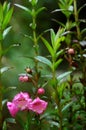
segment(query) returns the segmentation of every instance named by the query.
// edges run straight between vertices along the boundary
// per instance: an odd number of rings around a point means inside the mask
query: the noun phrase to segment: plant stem
[[[32,27],[33,31],[33,38],[35,51],[35,56],[38,56],[38,46],[36,32],[36,18],[35,14],[32,16],[32,21],[33,29]],[[38,72],[38,62],[39,61],[35,60],[35,67],[37,74]],[[35,7],[33,5],[33,12],[35,13]]]
[[[1,77],[1,64],[2,54],[0,54],[0,130],[2,129],[2,90]],[[0,42],[0,52],[2,52],[2,48],[1,41]]]
[[[78,40],[82,39],[81,38],[80,30],[79,25],[78,13],[77,8],[77,2],[78,1],[74,0],[74,12],[76,25],[77,35]]]

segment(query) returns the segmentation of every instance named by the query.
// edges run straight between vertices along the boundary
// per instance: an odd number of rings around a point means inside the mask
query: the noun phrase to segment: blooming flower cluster
[[[48,103],[46,101],[42,100],[38,97],[37,97],[33,100],[31,99],[29,94],[26,92],[22,92],[18,93],[13,99],[12,102],[7,102],[7,106],[10,113],[12,117],[15,117],[18,112],[18,111],[29,110],[30,110],[38,114],[42,114],[44,111],[45,110],[46,110]]]

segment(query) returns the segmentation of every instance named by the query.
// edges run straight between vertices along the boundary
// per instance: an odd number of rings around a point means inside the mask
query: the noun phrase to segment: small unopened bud
[[[32,69],[31,69],[28,67],[25,69],[28,74],[32,74]]]
[[[68,54],[73,55],[75,54],[75,50],[73,48],[69,48],[68,50]]]
[[[37,92],[37,94],[40,94],[41,95],[45,93],[45,92],[44,88],[39,88]]]
[[[24,82],[29,82],[29,77],[26,75],[23,76],[22,74],[19,78],[19,81]]]

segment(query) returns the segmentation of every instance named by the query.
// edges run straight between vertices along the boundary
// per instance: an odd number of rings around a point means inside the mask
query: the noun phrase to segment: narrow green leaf
[[[16,6],[27,12],[31,15],[32,14],[30,9],[29,9],[26,7],[19,4],[13,4]]]
[[[60,128],[60,124],[57,122],[50,120],[49,121],[50,125],[56,126],[56,127]]]
[[[86,4],[82,5],[78,10],[78,15],[82,9],[86,6]]]
[[[51,42],[54,49],[54,47],[55,35],[55,33],[53,29],[50,30],[51,38]]]
[[[13,27],[11,26],[7,28],[3,31],[3,39],[4,39],[11,29]]]
[[[52,64],[51,61],[46,58],[41,56],[37,56],[36,58],[35,56],[35,59],[47,65],[51,68]]]
[[[5,28],[9,22],[12,16],[13,10],[13,8],[11,8],[6,15],[3,22],[2,27],[4,30]]]
[[[5,120],[3,123],[3,125],[2,130],[7,130],[7,124]]]
[[[72,107],[73,101],[72,101],[68,103],[62,108],[62,112],[66,111],[71,105]]]
[[[61,50],[56,53],[56,58],[57,58],[65,51]]]
[[[4,67],[0,69],[0,72],[1,74],[13,68],[14,67]]]
[[[54,67],[55,67],[55,69],[59,66],[62,61],[62,59],[58,59],[60,60],[57,60]]]
[[[70,74],[72,73],[72,71],[68,71],[68,72],[63,73],[57,77],[58,82],[59,81],[66,77]]]
[[[7,122],[15,124],[16,122],[14,118],[6,118],[6,120]]]
[[[3,9],[1,3],[0,5],[0,26],[1,26],[3,19]]]
[[[48,50],[51,55],[52,57],[54,53],[54,52],[51,46],[47,40],[42,37],[41,38],[42,40]]]
[[[36,16],[42,11],[46,9],[45,7],[43,7],[39,8],[36,12]]]

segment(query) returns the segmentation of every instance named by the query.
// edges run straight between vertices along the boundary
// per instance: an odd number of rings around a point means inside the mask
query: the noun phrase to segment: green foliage
[[[80,25],[83,21],[85,24],[85,20],[79,20],[79,16],[80,12],[86,5],[85,3],[81,8],[77,9],[77,5],[76,0],[59,0],[58,4],[59,8],[51,12],[54,13],[60,11],[65,16],[66,20],[65,22],[61,22],[57,19],[53,21],[60,25],[59,30],[58,28],[56,33],[53,28],[45,30],[45,31],[40,34],[40,30],[38,33],[38,25],[41,25],[41,21],[39,24],[37,21],[40,17],[41,12],[47,8],[43,7],[38,7],[41,5],[38,0],[30,0],[26,2],[26,6],[22,4],[13,4],[17,7],[23,10],[25,13],[20,14],[29,21],[29,34],[24,33],[26,32],[22,27],[26,27],[26,19],[23,23],[23,26],[20,21],[20,32],[23,31],[23,38],[19,37],[19,41],[21,42],[21,46],[15,42],[15,44],[7,45],[8,47],[4,49],[4,41],[7,35],[13,27],[8,25],[10,21],[13,13],[13,7],[11,7],[9,3],[5,2],[4,1],[4,5],[0,4],[0,91],[0,127],[4,130],[6,130],[14,124],[17,128],[20,127],[25,130],[31,130],[35,128],[35,130],[50,130],[50,129],[54,130],[58,129],[59,130],[84,130],[86,127],[86,73],[85,75],[86,69],[86,48],[85,50],[86,42],[86,38],[84,34],[86,33],[86,27],[81,30]],[[48,106],[46,110],[42,114],[38,114],[34,112],[25,110],[18,112],[14,118],[10,118],[11,115],[8,113],[6,104],[14,95],[21,91],[28,92],[33,101],[34,98],[39,97],[47,102],[48,102]],[[5,61],[6,55],[10,59],[14,55],[15,59],[11,64],[15,67],[15,60],[17,64],[17,68],[19,68],[18,72],[17,72],[18,76],[24,78],[24,76],[28,77],[28,82],[23,82],[25,81],[19,79],[21,83],[17,80],[12,79],[10,75],[6,77],[12,82],[12,86],[8,85],[6,89],[7,84],[2,84],[3,76],[9,72],[14,72],[14,67],[10,67],[8,61]],[[16,51],[10,56],[5,54],[12,48],[19,46],[19,50]],[[39,88],[45,89],[45,93],[43,95],[38,93]],[[15,22],[15,16],[13,16],[13,21],[17,32],[17,18]],[[17,57],[17,62],[16,58],[17,55],[20,49],[23,56]],[[26,67],[23,73],[21,73],[21,66]],[[22,107],[23,100],[21,102],[18,107]],[[50,31],[48,39],[47,34],[48,30]],[[75,17],[71,21],[71,16]],[[4,117],[3,120],[4,120],[2,123],[2,116]],[[15,85],[17,81],[19,85]],[[14,15],[17,15],[16,10]],[[16,39],[14,36],[14,42]],[[63,71],[62,68],[66,68]],[[23,40],[25,41],[23,45]],[[45,19],[45,16],[42,17]],[[8,64],[7,66],[4,64]]]

